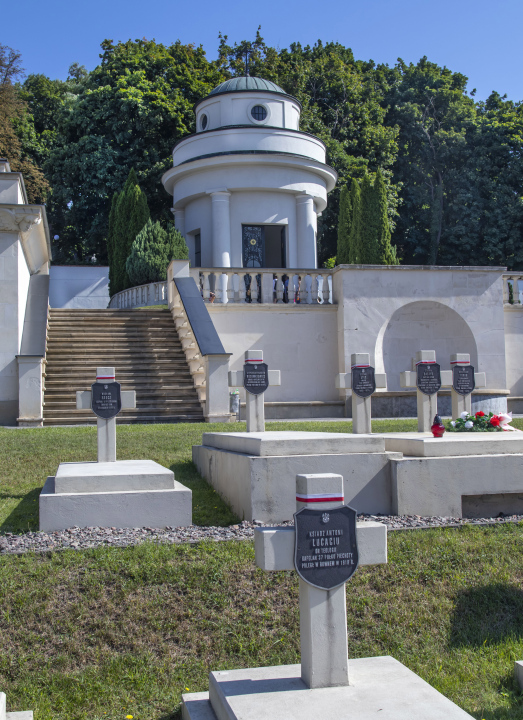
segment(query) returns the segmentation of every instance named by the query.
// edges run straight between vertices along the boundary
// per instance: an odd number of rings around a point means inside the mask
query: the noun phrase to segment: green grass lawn
[[[38,496],[47,476],[54,475],[60,462],[96,460],[96,427],[78,427],[19,429],[0,428],[0,533],[11,532],[20,533],[38,529]],[[226,526],[239,520],[216,493],[198,474],[192,462],[191,446],[201,443],[202,433],[208,431],[245,431],[245,423],[231,424],[182,423],[159,425],[117,425],[117,459],[151,459],[173,470],[177,480],[191,489],[193,494],[193,522],[197,525],[211,525]],[[267,423],[267,429],[342,432],[351,432],[352,424],[349,420],[333,423],[310,422],[305,423],[289,422]],[[374,432],[412,430],[416,428],[415,420],[397,420],[392,422],[373,421]]]
[[[173,546],[154,545],[0,557],[0,690],[7,692],[9,710],[35,709],[35,720],[120,720],[131,714],[135,720],[179,720],[181,692],[207,690],[209,670],[299,662],[298,582],[294,572],[266,573],[256,569],[251,541]],[[349,655],[355,657],[391,654],[479,720],[523,720],[523,699],[513,680],[513,660],[523,659],[523,524],[509,524],[488,528],[470,527],[389,533],[389,565],[360,568],[348,585]],[[30,430],[0,430],[0,531],[37,529],[37,496],[47,474],[54,474],[59,461],[96,459],[96,428],[45,428]],[[191,445],[199,442],[208,425],[118,426],[118,457],[149,457],[174,470],[178,480],[192,488],[196,524],[228,524],[237,518],[198,475],[191,462]],[[347,431],[351,423],[273,423],[270,429]],[[415,429],[414,421],[374,422],[374,431]],[[211,429],[242,429],[223,425]]]
[[[0,563],[0,687],[8,693],[9,709],[35,709],[35,720],[123,720],[128,713],[136,720],[179,720],[181,692],[207,690],[209,670],[299,663],[298,582],[294,572],[266,573],[255,567],[252,543],[244,541],[177,546],[147,544],[133,548],[68,551],[46,555],[3,556]],[[523,705],[512,676],[514,660],[523,658],[523,527],[519,525],[390,533],[389,565],[360,568],[348,585],[349,656],[356,657],[391,654],[479,720],[514,720],[523,718]]]

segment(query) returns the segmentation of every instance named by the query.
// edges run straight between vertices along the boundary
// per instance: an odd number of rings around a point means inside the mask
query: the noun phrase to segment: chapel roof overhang
[[[271,81],[260,78],[248,76],[242,76],[229,79],[223,82],[216,87],[206,96],[197,102],[194,106],[195,111],[199,104],[211,97],[224,94],[244,92],[250,92],[271,93],[284,96],[291,99],[298,104],[301,110],[302,105],[296,98],[285,92],[285,90]]]

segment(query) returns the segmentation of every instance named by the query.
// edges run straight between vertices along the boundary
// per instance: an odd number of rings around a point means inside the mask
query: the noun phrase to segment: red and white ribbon
[[[97,376],[96,379],[99,380],[113,380],[115,379],[115,375],[111,375],[113,376]]]
[[[416,366],[423,364],[434,364],[437,362],[435,361],[418,361],[417,363],[416,361]]]
[[[372,367],[368,364],[357,364],[351,366],[351,370],[357,368],[368,368]]]
[[[248,359],[244,361],[247,363],[251,362],[252,363],[259,363],[257,364],[263,363],[263,359],[257,359],[259,360],[253,359]]]
[[[451,361],[450,365],[470,365],[470,361]]]
[[[334,502],[338,501],[343,502],[344,500],[344,496],[336,493],[322,493],[318,494],[306,494],[308,495],[300,494],[296,494],[296,501],[303,503],[313,503]]]

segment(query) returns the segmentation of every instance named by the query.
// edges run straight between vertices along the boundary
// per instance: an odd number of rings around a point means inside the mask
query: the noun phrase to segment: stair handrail
[[[172,260],[167,271],[167,285],[168,305],[174,320],[197,392],[204,411],[204,417],[207,422],[230,422],[235,416],[229,411],[228,369],[231,353],[226,353],[194,278],[190,276],[189,262],[182,260]]]

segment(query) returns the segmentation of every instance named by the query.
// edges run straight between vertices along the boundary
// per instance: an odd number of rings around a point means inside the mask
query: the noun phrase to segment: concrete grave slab
[[[339,718],[349,717],[359,720],[370,720],[380,716],[387,720],[440,720],[464,720],[472,717],[395,659],[389,656],[350,660],[351,682],[349,686],[308,689],[300,676],[300,665],[294,665],[215,672],[210,672],[210,689],[206,706],[204,693],[182,695],[182,720],[315,720],[322,717]]]
[[[380,435],[384,440],[387,451],[402,452],[405,456],[418,457],[440,457],[478,455],[515,454],[523,453],[523,432],[507,432],[457,433],[447,433],[441,438],[434,438],[431,433],[393,433]]]
[[[297,474],[310,473],[336,473],[343,476],[345,502],[360,513],[391,514],[391,488],[390,459],[402,459],[401,453],[373,452],[358,452],[325,454],[296,454],[267,456],[249,455],[202,445],[192,447],[192,458],[199,472],[231,506],[235,513],[242,519],[251,520],[255,519],[276,524],[292,519],[296,506],[295,478]],[[230,437],[231,433],[205,433],[203,443],[210,434],[213,441],[220,442],[219,436],[226,435]],[[302,453],[310,453],[313,439],[308,447],[303,447]],[[367,437],[363,435],[349,436],[357,441]],[[297,435],[322,435],[304,432]],[[343,436],[339,448],[343,447]]]
[[[113,462],[87,462],[61,463],[55,477],[55,493],[71,493],[110,492],[140,490],[161,490],[174,489],[174,473],[166,468],[151,460],[124,460]]]
[[[258,457],[275,456],[364,453],[377,453],[385,451],[384,439],[377,435],[291,431],[269,431],[271,432],[231,433],[204,433],[202,439],[202,445]]]
[[[174,479],[172,489],[154,490],[134,490],[111,492],[92,492],[56,493],[55,488],[55,477],[48,477],[39,498],[40,522],[40,530],[45,531],[63,530],[72,527],[108,527],[127,528],[148,526],[155,528],[188,526],[192,524],[192,491]]]

